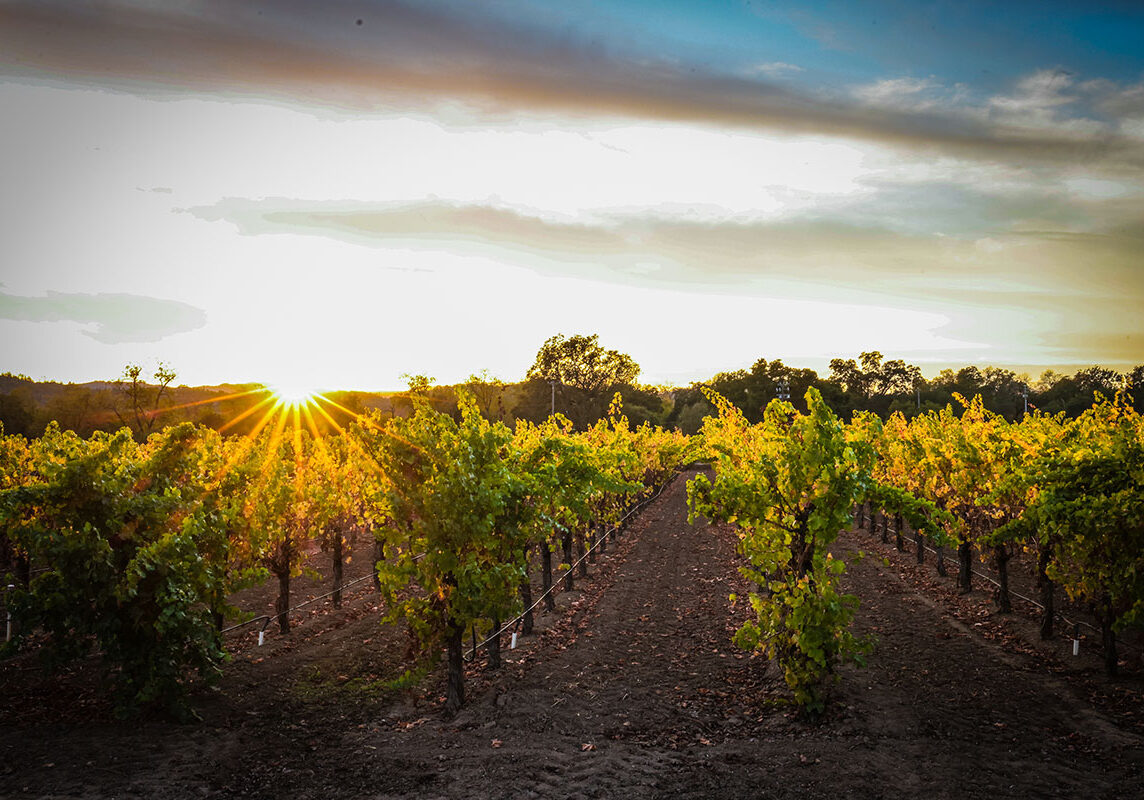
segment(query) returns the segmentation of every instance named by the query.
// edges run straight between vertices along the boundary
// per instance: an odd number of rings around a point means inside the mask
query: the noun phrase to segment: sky
[[[1122,370],[1144,362],[1144,10],[1140,2],[871,2],[426,0],[90,0],[83,2],[0,2],[0,370],[60,381],[113,380],[128,363],[169,365],[189,385],[258,381],[332,389],[397,389],[414,373],[452,384],[482,370],[508,381],[521,380],[543,342],[554,334],[599,334],[601,345],[630,354],[642,367],[641,382],[682,384],[767,358],[826,372],[829,360],[875,350],[934,372],[950,364],[1003,365],[1031,374],[1098,364]]]

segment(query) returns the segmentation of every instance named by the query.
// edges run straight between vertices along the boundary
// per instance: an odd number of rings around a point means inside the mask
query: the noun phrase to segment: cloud
[[[750,75],[764,75],[771,78],[778,78],[795,73],[800,73],[805,71],[803,67],[783,62],[768,62],[754,65],[746,70],[746,73]]]
[[[96,326],[91,330],[84,330],[84,334],[104,344],[139,343],[155,342],[172,335],[198,329],[206,325],[206,313],[202,309],[180,302],[130,294],[104,294],[63,293],[48,291],[45,297],[23,297],[0,293],[0,319],[36,322],[56,322],[67,321]]]
[[[1087,94],[1096,98],[1095,105],[1102,111],[1112,116],[1140,119],[1144,117],[1144,82],[1123,86],[1107,80],[1094,80],[1083,84],[1078,88]]]
[[[1037,71],[1020,80],[1011,93],[990,98],[987,105],[987,112],[990,118],[1013,128],[1035,131],[1057,130],[1069,134],[1083,136],[1098,136],[1109,130],[1109,126],[1099,120],[1074,113],[1070,115],[1063,112],[1070,106],[1078,106],[1083,97],[1071,90],[1074,84],[1072,73],[1059,69]]]
[[[612,117],[704,123],[786,132],[844,136],[983,159],[1070,164],[1080,161],[1108,172],[1144,172],[1144,148],[1132,128],[1121,130],[1117,120],[1061,117],[1060,86],[1035,75],[1010,95],[972,113],[939,103],[884,108],[847,95],[808,91],[639,53],[623,53],[565,28],[550,30],[523,22],[478,15],[465,6],[443,6],[383,0],[371,3],[337,0],[326,2],[187,2],[174,6],[102,3],[80,5],[18,1],[0,7],[0,47],[5,53],[4,73],[19,76],[49,76],[142,92],[202,91],[247,98],[253,96],[354,113],[412,109],[485,120],[535,115]]]
[[[202,220],[231,222],[245,235],[280,233],[320,235],[366,245],[482,254],[509,257],[544,274],[581,277],[643,285],[664,284],[717,287],[737,286],[752,278],[784,278],[797,268],[801,280],[830,282],[859,271],[864,257],[876,257],[884,265],[915,251],[919,238],[827,220],[798,220],[769,223],[682,220],[649,215],[599,215],[585,219],[549,218],[506,207],[433,201],[409,204],[316,203],[282,200],[249,201],[230,198],[212,206],[187,210]],[[837,253],[847,253],[846,266],[837,267]]]
[[[839,298],[849,293],[907,298],[914,304],[951,304],[1036,313],[1064,319],[1096,318],[1106,330],[1138,328],[1137,308],[1144,306],[1144,278],[1139,269],[1144,236],[1130,221],[1089,231],[1071,231],[1052,227],[1053,218],[1021,219],[1022,224],[985,231],[985,219],[959,220],[954,216],[966,203],[950,198],[948,219],[964,228],[964,235],[949,235],[921,228],[897,230],[875,224],[879,200],[872,201],[872,217],[846,218],[846,212],[769,221],[699,220],[643,214],[600,214],[575,219],[549,218],[511,208],[432,201],[410,204],[315,203],[280,200],[247,201],[234,199],[188,211],[201,219],[230,222],[247,235],[285,233],[324,236],[376,247],[430,250],[479,255],[512,263],[551,276],[583,278],[630,285],[766,295],[800,286],[804,297],[828,292]],[[1037,207],[1034,199],[984,199],[985,207],[1020,214]],[[908,208],[919,195],[903,193],[885,200],[885,209]],[[1037,221],[1051,224],[1043,230],[1032,226]],[[1060,206],[1060,218],[1068,217],[1067,206]]]
[[[853,93],[858,100],[873,106],[887,108],[922,107],[933,108],[937,102],[924,96],[941,85],[933,78],[921,79],[906,78],[885,79],[857,87]]]
[[[832,214],[775,220],[699,219],[664,215],[651,211],[559,217],[508,207],[432,200],[409,204],[232,199],[188,211],[197,218],[232,223],[245,235],[312,235],[401,252],[420,251],[491,260],[557,279],[575,278],[613,285],[740,297],[818,301],[875,308],[910,308],[948,319],[939,335],[954,341],[991,343],[993,360],[1008,360],[1033,341],[1046,363],[1134,363],[1141,362],[1139,309],[1144,306],[1144,276],[1139,267],[1144,249],[1144,229],[1124,216],[1115,224],[1078,232],[1060,226],[1069,216],[1066,204],[1041,219],[1041,229],[1020,215],[1037,207],[1034,196],[975,200],[962,189],[948,198],[949,220],[957,221],[960,208],[985,202],[980,218],[963,221],[963,235],[945,235],[922,227],[895,229],[875,224],[880,202],[889,217],[897,207],[919,206],[922,194],[911,195],[905,186],[869,201],[870,215],[847,219],[844,208]],[[991,207],[1004,221],[984,236]]]

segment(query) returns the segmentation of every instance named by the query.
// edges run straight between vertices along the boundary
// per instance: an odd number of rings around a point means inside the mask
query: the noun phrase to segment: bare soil
[[[117,722],[101,697],[92,663],[46,678],[24,657],[0,665],[0,797],[495,798],[586,797],[856,798],[1139,797],[1144,776],[1144,728],[1139,671],[1107,681],[1094,654],[1073,659],[1063,644],[1040,645],[1032,617],[996,615],[986,591],[959,597],[948,579],[860,531],[844,533],[837,554],[870,553],[849,570],[849,589],[862,599],[856,629],[878,639],[867,668],[845,668],[831,711],[817,724],[797,718],[774,666],[732,647],[729,637],[750,611],[727,597],[748,589],[737,571],[734,532],[726,526],[687,522],[684,475],[647,508],[550,613],[538,617],[538,634],[522,638],[499,671],[489,671],[481,654],[468,670],[468,706],[451,721],[441,715],[443,677],[439,668],[404,690],[390,683],[406,669],[406,638],[398,629],[380,626],[376,598],[360,583],[339,612],[319,600],[300,614],[289,638],[267,630],[267,644],[256,646],[257,627],[232,634],[235,657],[219,686],[196,692],[200,723],[179,725],[156,718]],[[269,588],[245,593],[246,609],[272,603]],[[297,588],[298,598],[326,591],[315,583]]]

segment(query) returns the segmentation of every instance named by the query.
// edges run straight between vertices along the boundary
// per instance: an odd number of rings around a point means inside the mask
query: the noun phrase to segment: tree
[[[1126,376],[1127,389],[1132,400],[1135,410],[1139,413],[1144,411],[1144,365],[1138,365],[1129,372]]]
[[[677,399],[676,404],[668,421],[669,425],[673,424],[682,433],[688,435],[695,435],[702,426],[704,420],[713,412],[714,408],[704,399],[685,401]]]
[[[27,400],[21,393],[13,392],[0,394],[0,425],[5,433],[29,436],[33,435],[33,418],[31,409]]]
[[[153,430],[163,398],[169,394],[168,389],[177,374],[163,363],[159,362],[158,366],[152,377],[157,382],[153,385],[142,380],[142,366],[135,364],[128,364],[124,369],[123,375],[117,380],[115,385],[118,401],[115,405],[114,412],[122,424],[132,428],[137,438],[142,439],[147,437]]]
[[[436,382],[436,378],[422,374],[416,374],[402,373],[401,378],[407,382],[410,394],[425,395]]]
[[[533,365],[525,377],[529,379],[536,378],[548,381],[554,380],[564,385],[576,388],[592,394],[608,392],[615,386],[632,384],[640,372],[640,368],[629,355],[603,348],[599,343],[597,335],[587,336],[577,335],[569,337],[559,334],[548,339],[542,346]]]
[[[68,384],[48,402],[40,413],[44,423],[54,420],[64,429],[73,431],[81,436],[87,437],[97,430],[110,430],[116,427],[113,413],[108,413],[108,408],[114,408],[114,404],[106,391],[97,391],[82,385]]]
[[[1024,413],[1024,395],[1027,384],[1027,377],[1009,370],[990,366],[985,368],[982,374],[984,381],[982,393],[988,408],[1000,414],[1009,421],[1019,419]]]
[[[652,389],[641,387],[630,386],[621,388],[619,392],[624,410],[632,425],[638,426],[644,424],[661,425],[666,415],[665,403],[659,393]]]
[[[1093,392],[1099,392],[1110,398],[1121,385],[1121,376],[1113,370],[1096,366],[1077,371],[1072,378],[1080,390],[1089,396],[1089,401]]]
[[[1037,394],[1043,394],[1049,392],[1060,382],[1068,377],[1052,369],[1048,369],[1043,371],[1039,378],[1030,388]]]
[[[1122,377],[1115,371],[1096,366],[1077,371],[1072,377],[1061,376],[1048,372],[1043,375],[1038,385],[1035,396],[1032,400],[1038,408],[1051,414],[1063,411],[1070,417],[1077,417],[1091,407],[1096,393],[1111,398],[1122,385]]]
[[[506,421],[508,414],[503,403],[506,386],[504,381],[490,375],[489,370],[485,369],[478,373],[471,374],[463,386],[474,399],[482,416],[489,420]]]
[[[852,359],[832,359],[830,363],[831,374],[830,380],[841,385],[850,399],[853,408],[872,410],[884,413],[888,410],[891,398],[912,393],[918,385],[924,382],[920,369],[899,359],[884,361],[880,351],[861,352],[859,362]]]
[[[640,372],[640,367],[629,355],[602,347],[596,334],[590,336],[576,335],[569,337],[559,334],[545,340],[525,378],[533,382],[531,395],[537,395],[542,385],[555,382],[564,413],[581,427],[585,427],[601,417],[614,391],[620,387],[632,385]]]

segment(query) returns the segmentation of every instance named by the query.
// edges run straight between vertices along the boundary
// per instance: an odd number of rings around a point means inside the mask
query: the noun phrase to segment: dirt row
[[[154,719],[128,724],[115,722],[92,704],[85,714],[8,715],[0,729],[0,795],[15,797],[370,797],[467,798],[600,797],[1092,797],[1135,796],[1144,777],[1144,739],[1133,725],[1132,705],[1139,702],[1139,675],[1113,683],[1073,666],[1066,673],[1053,654],[1032,647],[1018,624],[996,618],[984,598],[947,599],[946,587],[893,552],[879,551],[851,565],[847,588],[862,598],[856,628],[878,639],[867,668],[846,669],[830,715],[816,726],[796,719],[774,666],[732,647],[729,637],[750,610],[728,596],[745,594],[732,529],[687,520],[685,479],[677,479],[557,606],[494,673],[475,662],[469,670],[469,705],[452,721],[440,716],[440,674],[432,673],[405,690],[391,684],[403,669],[406,641],[396,629],[379,627],[375,597],[364,591],[350,598],[345,611],[314,613],[289,638],[242,650],[218,688],[198,694],[202,723],[181,726]],[[869,534],[854,531],[840,539],[838,555],[877,550]],[[4,704],[27,704],[30,679],[15,676]],[[1122,699],[1109,707],[1093,700],[1097,690]],[[76,685],[59,678],[54,690],[65,699]]]
[[[1076,672],[1090,672],[1100,653],[1099,623],[1085,603],[1071,598],[1058,586],[1054,594],[1054,637],[1043,643],[1038,636],[1033,637],[1037,648],[1059,657],[1062,667]],[[1037,554],[1014,547],[1008,566],[1011,601],[1015,612],[1014,621],[1037,619],[1041,613],[1035,573]],[[959,573],[956,547],[945,547],[945,567],[949,581],[940,580],[936,572],[936,552],[930,542],[924,542],[923,569],[916,570],[917,533],[907,524],[903,524],[903,552],[892,556],[895,562],[923,581],[931,589],[952,587]],[[972,583],[974,587],[967,606],[977,613],[981,611],[983,601],[998,602],[997,573],[994,556],[988,549],[983,552],[976,547],[971,550]],[[1144,669],[1144,628],[1136,626],[1117,633],[1117,643],[1122,668],[1137,671]],[[884,553],[895,547],[892,517],[889,534],[883,531],[886,519],[880,513],[875,531],[870,531],[872,520],[867,520],[862,531],[870,534],[867,544]],[[1073,637],[1079,638],[1081,658],[1071,658]],[[942,595],[948,599],[949,593],[941,590]],[[994,605],[988,605],[989,613],[994,610]],[[952,605],[966,605],[955,600]]]

